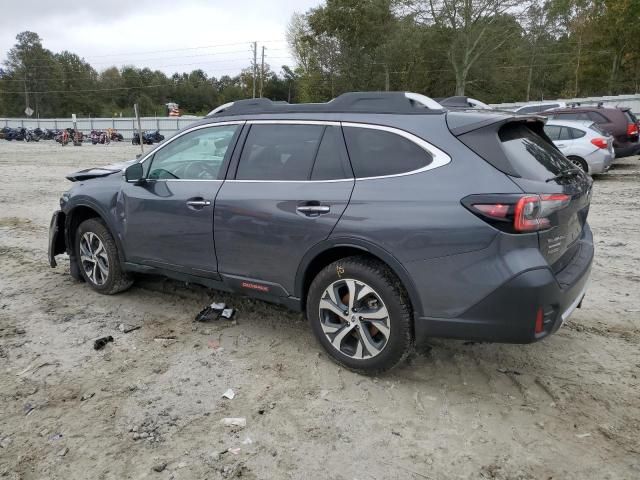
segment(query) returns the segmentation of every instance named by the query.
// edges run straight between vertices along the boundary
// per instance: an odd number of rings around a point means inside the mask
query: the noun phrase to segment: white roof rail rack
[[[217,107],[207,114],[207,117],[223,111],[227,109],[233,105],[235,103],[233,102],[230,102],[226,103]]]
[[[405,92],[405,96],[409,99],[414,101],[430,109],[436,109],[442,110],[444,107],[437,102],[431,98],[421,94],[410,92]]]

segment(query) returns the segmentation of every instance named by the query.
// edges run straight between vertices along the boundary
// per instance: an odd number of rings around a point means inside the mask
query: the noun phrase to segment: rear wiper
[[[578,169],[570,169],[561,172],[553,177],[546,179],[545,182],[549,182],[557,180],[562,179],[570,178],[577,175],[581,173],[582,171]]]

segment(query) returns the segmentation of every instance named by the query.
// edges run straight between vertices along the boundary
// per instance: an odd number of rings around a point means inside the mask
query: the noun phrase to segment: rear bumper
[[[622,146],[615,147],[615,158],[621,158],[640,154],[640,142],[636,142],[632,143],[629,143]]]
[[[499,287],[474,306],[455,318],[420,317],[415,320],[415,335],[418,342],[430,337],[454,338],[467,340],[512,343],[531,343],[542,339],[558,330],[563,323],[580,304],[585,293],[590,273],[594,252],[591,233],[587,230],[587,234],[581,238],[579,248],[572,261],[561,271],[555,274],[548,268],[537,268],[525,271],[517,275]],[[543,330],[539,333],[535,332],[536,318],[541,307],[543,312]]]
[[[586,157],[585,159],[588,165],[590,174],[600,174],[604,173],[608,171],[615,157],[614,153],[607,150],[601,150],[599,149]]]

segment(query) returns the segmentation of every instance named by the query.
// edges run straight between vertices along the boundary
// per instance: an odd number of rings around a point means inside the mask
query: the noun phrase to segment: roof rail
[[[269,113],[368,113],[413,114],[440,113],[444,111],[442,105],[428,97],[420,94],[408,92],[350,92],[341,95],[326,103],[314,103],[292,104],[285,102],[274,102],[268,99],[262,98],[243,100],[228,103],[220,106],[210,112],[206,117]]]

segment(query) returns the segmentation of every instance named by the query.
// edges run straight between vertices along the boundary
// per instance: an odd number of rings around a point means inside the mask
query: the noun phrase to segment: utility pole
[[[259,96],[261,99],[263,95],[264,70],[265,51],[265,47],[263,44],[262,48],[261,65],[260,83]]]
[[[257,71],[257,42],[253,42],[253,98],[256,98],[256,91]]]
[[[390,88],[390,81],[388,65],[387,63],[384,63],[385,77],[385,91],[387,91],[388,92]]]

